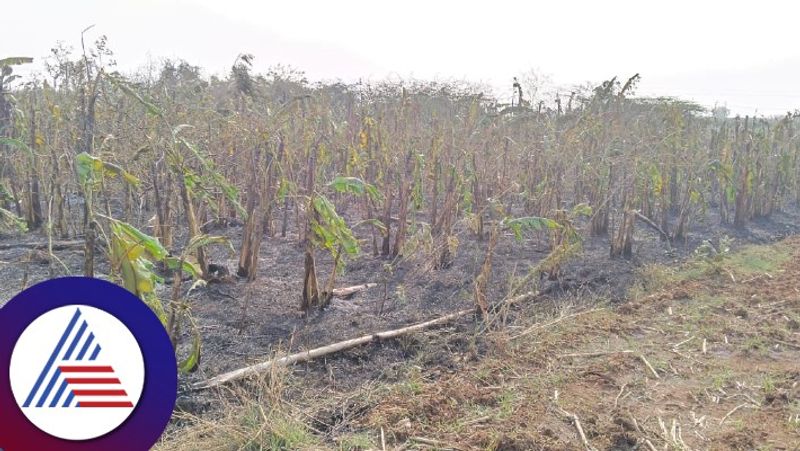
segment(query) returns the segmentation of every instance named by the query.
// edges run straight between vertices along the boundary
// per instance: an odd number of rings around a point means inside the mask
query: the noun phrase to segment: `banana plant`
[[[119,177],[129,185],[136,186],[140,183],[139,179],[119,166],[83,152],[75,156],[75,167],[78,181],[83,191],[86,204],[87,221],[92,226],[86,229],[92,232],[96,224],[95,215],[104,218],[109,222],[111,233],[109,240],[109,254],[113,270],[118,272],[124,287],[133,293],[152,309],[162,322],[176,348],[182,322],[188,322],[193,339],[189,355],[181,361],[179,369],[184,372],[194,371],[199,363],[201,350],[201,340],[199,331],[189,313],[188,304],[182,300],[177,289],[167,313],[156,293],[157,285],[165,281],[156,272],[155,263],[161,263],[178,274],[175,282],[179,290],[181,277],[184,272],[189,274],[200,283],[203,272],[201,266],[189,255],[203,246],[219,243],[228,243],[227,239],[198,234],[194,236],[179,257],[172,256],[157,238],[148,235],[129,224],[94,212],[93,201],[94,193],[103,188],[107,178]],[[87,238],[86,267],[93,268],[94,241],[92,235],[91,239]]]
[[[334,205],[324,194],[313,191],[308,202],[306,255],[303,296],[300,309],[306,312],[315,307],[324,307],[331,300],[336,273],[339,269],[343,253],[352,256],[357,255],[360,251],[359,243],[344,220],[337,212]],[[380,194],[376,187],[356,177],[340,177],[335,178],[327,186],[339,193],[347,193],[357,195],[365,195],[379,200]],[[324,291],[320,293],[317,281],[315,258],[316,249],[323,249],[329,251],[334,260],[334,267],[329,278]]]
[[[13,74],[14,66],[31,63],[33,62],[33,58],[25,57],[8,57],[0,59],[0,138],[7,138],[11,135],[12,129],[12,118],[14,106],[14,100],[9,91],[10,84],[21,77]],[[4,150],[3,147],[14,143],[4,142],[0,142],[0,150]]]
[[[0,216],[2,216],[0,222],[5,230],[9,231],[28,232],[28,224],[25,219],[1,207]],[[23,150],[31,156],[32,152],[28,145],[17,139],[0,136],[0,146],[14,147]],[[2,199],[5,204],[9,205],[13,204],[19,207],[18,200],[13,195],[3,184],[2,189]]]
[[[182,323],[187,323],[192,337],[191,349],[188,356],[180,361],[179,368],[184,373],[194,371],[199,364],[201,353],[201,336],[193,318],[191,317],[189,304],[180,294],[180,287],[183,273],[189,274],[195,281],[190,290],[203,284],[202,270],[192,256],[200,246],[223,245],[232,248],[227,238],[217,236],[201,235],[193,237],[178,257],[170,255],[157,238],[147,235],[128,223],[108,218],[112,232],[110,253],[113,268],[119,271],[123,286],[136,295],[155,312],[168,332],[173,345],[177,350]],[[158,275],[155,268],[159,262],[175,273],[173,297],[166,312],[157,294],[157,285],[164,283],[164,279]]]
[[[27,224],[24,219],[3,208],[0,208],[0,230],[7,232],[23,233],[27,231]]]
[[[536,269],[538,273],[547,273],[550,279],[554,280],[558,278],[561,264],[568,256],[573,254],[581,242],[581,238],[573,223],[574,219],[578,216],[591,216],[591,208],[584,204],[580,204],[569,211],[559,210],[555,211],[555,219],[536,217],[504,218],[499,227],[511,230],[519,242],[525,233],[548,231],[551,239],[551,252]]]
[[[13,74],[14,66],[31,63],[33,62],[33,58],[25,57],[9,57],[0,59],[0,137],[5,137],[10,130],[11,122],[11,116],[12,102],[6,98],[11,96],[7,93],[12,82],[20,78],[20,76]]]
[[[95,238],[97,225],[95,220],[94,203],[94,194],[105,186],[106,177],[114,177],[118,176],[127,183],[135,187],[139,185],[139,179],[118,166],[83,152],[75,156],[75,169],[78,181],[84,196],[85,247],[84,256],[84,275],[88,277],[94,277],[94,260]],[[108,215],[112,213],[107,210]]]
[[[165,111],[152,100],[134,90],[127,82],[117,75],[107,75],[108,80],[127,96],[132,98],[145,107],[148,113],[157,119],[168,133],[166,149],[166,161],[180,183],[180,196],[186,218],[190,240],[202,236],[199,222],[195,212],[195,196],[204,202],[213,210],[215,206],[207,194],[209,188],[219,189],[243,219],[247,220],[247,213],[240,204],[238,190],[222,174],[216,167],[211,159],[206,156],[198,147],[180,134],[185,130],[193,127],[187,124],[172,125]],[[208,266],[204,245],[199,245],[194,250],[198,265],[205,277]],[[190,158],[196,160],[202,170],[202,175],[196,174],[189,163]],[[188,149],[188,154],[182,150]]]

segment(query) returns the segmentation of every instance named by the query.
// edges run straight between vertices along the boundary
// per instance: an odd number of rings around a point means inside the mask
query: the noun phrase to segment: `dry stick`
[[[622,385],[618,394],[615,399],[614,403],[614,407],[615,409],[617,408],[620,397],[623,393],[627,385],[627,383],[626,383]]]
[[[800,345],[785,341],[776,339],[774,339],[775,342],[784,346],[789,347],[796,349],[800,349]]]
[[[658,423],[661,429],[662,433],[662,438],[665,442],[669,443],[669,434],[668,432],[665,424],[661,417],[657,417]]]
[[[655,230],[664,238],[671,247],[670,238],[664,230],[651,220],[642,214],[638,211],[633,211],[634,215],[643,222]]]
[[[443,324],[473,313],[475,309],[469,308],[425,322],[393,330],[385,331],[335,343],[306,351],[301,352],[263,362],[216,376],[206,381],[194,384],[193,389],[205,389],[214,387],[268,370],[274,366],[287,366],[337,352],[382,339],[388,339],[420,331],[433,326]]]
[[[438,449],[446,449],[459,450],[461,449],[444,442],[438,440],[430,439],[423,437],[410,437],[409,440],[418,443],[434,447]]]
[[[655,369],[644,356],[643,354],[639,354],[640,359],[651,372],[656,379],[660,379],[659,375]]]
[[[727,268],[723,268],[727,273],[731,279],[734,284],[737,282],[735,276],[734,278],[734,274],[728,269]]]
[[[556,408],[560,411],[561,414],[571,419],[580,437],[583,444],[587,450],[592,451],[597,450],[589,442],[582,427],[581,423],[577,415],[569,412],[565,410],[556,404]]]
[[[205,389],[214,387],[268,370],[274,366],[287,366],[344,350],[381,339],[388,339],[422,330],[437,325],[444,324],[475,312],[474,307],[450,314],[425,322],[393,330],[385,331],[335,343],[317,348],[266,361],[216,376],[206,381],[200,382],[193,385],[193,389]],[[498,305],[510,305],[536,296],[540,293],[529,292],[522,295],[507,299]]]
[[[332,290],[332,297],[342,298],[347,297],[358,292],[366,290],[373,287],[377,286],[377,283],[367,283],[365,284],[357,285],[349,287],[340,288],[336,288]]]
[[[624,354],[633,353],[633,350],[620,350],[618,351],[605,351],[585,353],[579,353],[563,354],[556,356],[559,358],[582,357],[595,357],[616,354]]]
[[[755,407],[748,403],[743,403],[745,404],[740,404],[730,411],[721,419],[719,424],[722,425],[729,416],[730,416],[741,408],[746,407]]]
[[[484,416],[482,416],[462,423],[461,426],[466,426],[473,425],[481,423],[488,421],[492,419],[492,416],[488,415]]]
[[[501,307],[507,307],[515,304],[521,302],[525,301],[538,296],[542,293],[540,292],[529,291],[523,294],[516,296],[512,298],[507,298],[492,309],[494,312]]]
[[[684,344],[685,344],[695,339],[697,337],[695,336],[691,336],[691,337],[680,342],[676,344],[672,345],[675,350]]]

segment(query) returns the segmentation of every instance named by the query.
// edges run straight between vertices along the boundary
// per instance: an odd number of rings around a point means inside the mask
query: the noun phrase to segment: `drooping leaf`
[[[662,189],[663,185],[663,179],[658,167],[654,164],[651,164],[648,170],[650,181],[652,188],[653,195],[657,196],[661,194]]]
[[[115,175],[121,176],[123,180],[130,184],[134,186],[139,186],[140,180],[136,177],[115,164],[103,161],[102,162],[102,167],[106,174]]]
[[[182,131],[189,128],[193,128],[195,127],[189,124],[179,124],[173,128],[172,133],[173,136],[176,140],[181,131]]]
[[[75,158],[75,162],[78,179],[81,185],[88,185],[93,179],[94,173],[95,171],[93,162],[91,156],[84,152],[79,154]]]
[[[358,242],[353,235],[350,229],[336,211],[334,206],[328,199],[323,196],[314,196],[312,201],[313,207],[319,216],[320,220],[316,223],[312,224],[312,228],[321,246],[334,253],[340,245],[349,255],[356,255],[359,251]]]
[[[33,155],[33,150],[24,142],[18,139],[5,137],[0,137],[0,143],[8,146],[17,148],[26,152],[30,155]]]
[[[347,192],[357,194],[364,194],[365,190],[365,182],[356,177],[348,177],[338,176],[327,185],[333,187],[337,191],[343,193]]]
[[[192,343],[190,355],[179,364],[179,371],[184,374],[193,372],[198,368],[201,358],[201,336],[198,328],[194,321],[190,321],[191,325]]]
[[[79,181],[83,186],[98,181],[102,175],[119,176],[126,182],[133,186],[138,186],[140,182],[138,178],[126,171],[118,165],[104,161],[85,152],[83,152],[75,156],[76,169]]]
[[[32,63],[34,60],[30,57],[9,57],[0,59],[0,67],[7,66],[11,66]]]
[[[228,238],[223,236],[214,236],[203,234],[193,237],[183,251],[183,255],[189,255],[195,252],[199,248],[215,244],[227,246],[231,253],[235,252],[232,244]]]
[[[187,259],[186,258],[182,260],[174,257],[167,257],[164,261],[166,265],[169,269],[174,270],[182,263],[182,270],[190,275],[195,279],[202,278],[202,270],[199,265],[195,262]]]
[[[221,189],[226,198],[234,207],[239,215],[246,221],[248,214],[239,201],[239,192],[216,168],[212,160],[203,155],[197,147],[182,137],[177,137],[177,141],[190,150],[203,166],[204,172],[208,178],[209,183]],[[194,185],[190,188],[197,186],[198,182],[202,182],[202,178],[196,177],[190,182]],[[187,183],[185,176],[185,183]],[[187,184],[186,186],[191,187]]]
[[[201,278],[197,278],[193,284],[192,284],[187,292],[187,295],[193,291],[199,288],[207,286],[207,282],[206,280]]]
[[[5,231],[11,231],[23,233],[27,231],[27,225],[25,220],[17,216],[13,213],[3,208],[0,208],[0,227]]]
[[[290,180],[284,178],[279,181],[279,187],[276,196],[279,201],[283,201],[289,194],[296,191],[296,185]]]
[[[113,267],[120,270],[124,287],[150,305],[156,313],[161,317],[158,307],[163,310],[155,295],[155,285],[164,281],[154,273],[154,264],[145,257],[145,247],[125,232],[119,224],[112,222],[111,253]]]
[[[145,107],[149,113],[155,116],[163,117],[163,111],[151,101],[147,99],[142,95],[134,90],[127,82],[116,76],[106,75],[106,78],[116,87],[128,96],[133,98]]]
[[[328,185],[338,192],[343,193],[349,193],[359,195],[367,194],[372,200],[377,200],[381,199],[381,195],[375,186],[365,182],[361,178],[354,177],[336,176]]]
[[[588,217],[593,214],[593,210],[591,206],[585,203],[581,203],[574,206],[571,211],[571,217],[577,217],[581,216]]]
[[[386,229],[386,227],[381,220],[376,219],[374,218],[370,218],[372,219],[367,219],[360,221],[353,226],[357,227],[364,224],[368,224],[379,229],[382,233],[385,233]]]
[[[725,188],[725,193],[726,199],[728,203],[733,203],[735,202],[736,190],[734,186],[732,185],[727,185]]]
[[[521,217],[503,221],[504,225],[510,229],[511,229],[518,241],[522,239],[523,232],[530,231],[552,230],[562,228],[562,226],[555,221],[551,219],[540,217]]]
[[[142,300],[156,315],[159,319],[163,326],[167,327],[166,326],[168,322],[168,317],[166,312],[161,302],[156,295],[148,295]]]
[[[125,236],[126,237],[135,243],[141,245],[154,259],[159,261],[165,259],[169,254],[157,238],[144,233],[130,224],[120,221],[112,221],[112,230],[119,235]]]

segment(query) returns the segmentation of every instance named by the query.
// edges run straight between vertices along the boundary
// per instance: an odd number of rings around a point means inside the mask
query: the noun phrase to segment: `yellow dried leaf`
[[[151,280],[147,279],[140,279],[137,284],[137,290],[140,294],[149,293],[153,291],[154,287],[153,283]]]
[[[362,130],[359,135],[359,145],[361,149],[365,149],[367,147],[368,143],[368,136],[366,132]]]

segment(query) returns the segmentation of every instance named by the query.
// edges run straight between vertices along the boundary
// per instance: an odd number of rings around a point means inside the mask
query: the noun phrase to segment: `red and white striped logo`
[[[132,408],[133,404],[129,399],[127,393],[123,387],[120,379],[116,377],[112,366],[86,366],[62,365],[58,368],[63,378],[62,384],[74,399],[75,406],[81,408]],[[65,400],[65,406],[69,407],[72,403]],[[57,402],[58,398],[53,400]]]
[[[137,342],[125,325],[113,316],[100,309],[84,305],[69,305],[52,310],[40,316],[27,327],[16,343],[11,359],[10,372],[11,387],[18,404],[27,418],[41,430],[53,436],[69,440],[87,440],[105,435],[120,426],[132,413],[141,395],[144,382],[144,361]],[[29,362],[39,362],[35,366]]]

